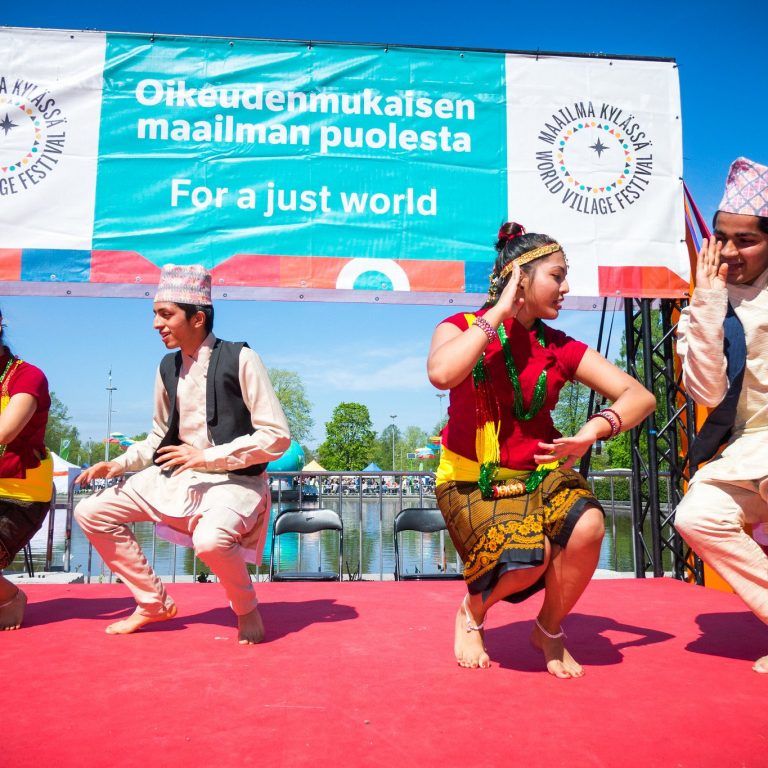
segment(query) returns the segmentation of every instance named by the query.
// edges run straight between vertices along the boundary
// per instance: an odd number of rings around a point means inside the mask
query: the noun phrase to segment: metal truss
[[[657,396],[657,409],[641,424],[631,430],[632,477],[631,492],[636,577],[643,577],[649,572],[658,577],[670,572],[676,578],[703,584],[703,565],[673,527],[674,512],[683,495],[685,484],[691,477],[687,449],[695,434],[695,415],[693,402],[683,391],[674,348],[674,338],[677,317],[686,302],[666,299],[653,303],[651,299],[624,299],[627,371]]]

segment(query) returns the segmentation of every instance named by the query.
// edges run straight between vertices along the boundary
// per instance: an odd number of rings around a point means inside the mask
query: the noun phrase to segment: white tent
[[[53,468],[54,482],[57,494],[67,494],[69,485],[69,477],[70,469],[81,471],[78,466],[67,461],[54,452],[50,451],[53,461]]]

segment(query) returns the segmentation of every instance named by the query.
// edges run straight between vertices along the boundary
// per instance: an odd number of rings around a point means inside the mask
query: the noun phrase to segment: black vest
[[[210,438],[216,446],[229,442],[236,438],[253,432],[250,412],[243,400],[239,379],[239,357],[241,349],[248,346],[245,342],[234,343],[216,339],[212,350],[207,374],[206,397],[206,419]],[[157,448],[179,444],[179,414],[176,400],[178,383],[183,355],[178,351],[164,356],[160,365],[160,375],[170,400],[170,421],[168,431]],[[233,474],[254,476],[262,474],[267,465],[263,463],[235,470]]]
[[[740,396],[746,363],[747,350],[743,326],[729,302],[723,326],[724,330],[724,352],[727,364],[728,389],[724,398],[709,415],[694,440],[689,453],[690,465],[694,467],[712,458],[730,437],[735,420],[738,400]]]

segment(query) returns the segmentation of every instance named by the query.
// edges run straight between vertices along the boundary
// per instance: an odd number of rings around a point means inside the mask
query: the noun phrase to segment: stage
[[[544,672],[541,656],[527,643],[540,597],[518,606],[502,603],[490,613],[486,638],[493,665],[488,671],[458,668],[452,654],[453,617],[464,590],[462,582],[257,584],[267,635],[260,646],[240,646],[219,584],[170,584],[180,616],[131,636],[107,636],[105,624],[132,611],[133,604],[122,585],[25,585],[30,601],[22,630],[0,633],[0,662],[5,691],[0,766],[243,766],[490,766],[660,768],[761,768],[768,765],[768,678],[751,671],[752,661],[768,651],[768,631],[735,596],[666,579],[593,581],[565,627],[570,651],[587,669],[583,679],[557,680]]]

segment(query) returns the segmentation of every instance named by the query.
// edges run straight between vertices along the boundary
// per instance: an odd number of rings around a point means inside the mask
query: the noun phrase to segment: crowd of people
[[[544,592],[530,638],[549,673],[559,678],[580,678],[585,670],[566,648],[563,623],[587,587],[597,565],[604,529],[604,510],[574,465],[597,441],[610,439],[642,422],[655,408],[654,394],[588,346],[553,327],[569,289],[567,250],[561,241],[509,221],[499,230],[486,303],[475,311],[451,314],[434,329],[427,365],[429,381],[450,396],[436,480],[404,479],[403,492],[434,492],[452,540],[462,560],[467,591],[456,612],[453,633],[456,662],[466,668],[490,667],[482,629],[489,611],[499,600],[517,603]],[[155,378],[153,430],[114,460],[99,462],[81,473],[76,482],[96,485],[98,491],[77,503],[75,518],[106,564],[128,588],[137,602],[133,615],[107,625],[108,634],[127,634],[177,615],[177,607],[141,550],[129,524],[153,520],[161,536],[189,545],[220,579],[237,621],[240,644],[260,643],[264,628],[246,563],[260,562],[269,518],[270,489],[264,467],[289,447],[288,425],[260,358],[247,344],[224,341],[214,336],[210,274],[199,265],[163,267],[154,303],[154,327],[169,352],[161,361]],[[677,345],[686,389],[697,404],[712,410],[691,449],[691,465],[698,468],[674,520],[679,531],[706,563],[715,569],[763,622],[768,623],[768,555],[749,533],[768,517],[768,167],[740,158],[732,164],[710,238],[704,239],[698,254],[693,295],[679,322]],[[51,500],[52,463],[43,441],[50,399],[44,373],[13,354],[0,334],[0,569],[7,566],[41,526]],[[551,418],[563,385],[574,380],[595,391],[610,405],[592,415],[574,435],[561,436]],[[0,575],[0,629],[19,629],[27,598],[20,588]],[[396,479],[382,488],[374,478],[318,479],[324,493],[401,493]],[[754,663],[755,671],[768,674],[768,655]],[[130,472],[124,483],[107,483]]]

